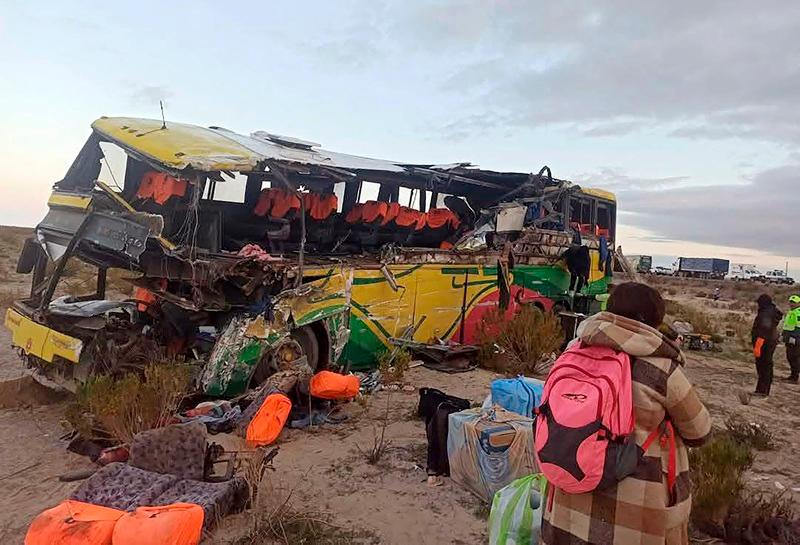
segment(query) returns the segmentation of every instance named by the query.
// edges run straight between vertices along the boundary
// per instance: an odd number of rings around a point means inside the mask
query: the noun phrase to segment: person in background
[[[786,355],[790,368],[790,374],[786,381],[791,383],[798,384],[800,377],[800,295],[795,294],[789,297],[790,310],[786,315],[783,326],[783,339],[786,349]]]
[[[718,285],[714,290],[713,293],[713,300],[715,300],[716,301],[720,299],[721,293],[721,289]]]
[[[775,305],[769,295],[763,294],[757,298],[758,311],[753,323],[751,335],[758,379],[754,395],[765,398],[769,395],[773,378],[773,356],[779,337],[777,328],[782,318],[782,313]]]
[[[572,495],[556,488],[543,515],[541,542],[545,545],[577,545],[651,544],[680,545],[689,544],[688,527],[691,504],[691,484],[687,446],[701,446],[711,432],[711,418],[683,369],[685,357],[678,345],[659,331],[665,315],[665,302],[655,289],[641,283],[625,282],[615,287],[608,302],[607,311],[593,315],[582,322],[578,334],[580,341],[590,346],[604,346],[630,354],[636,443],[641,447],[648,436],[668,419],[675,430],[673,451],[667,442],[656,441],[649,447],[636,472],[607,489]],[[676,474],[675,488],[670,491],[668,483],[671,464]]]

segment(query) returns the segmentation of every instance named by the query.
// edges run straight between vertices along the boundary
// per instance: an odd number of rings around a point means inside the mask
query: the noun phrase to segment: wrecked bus
[[[301,360],[313,370],[342,363],[353,369],[374,367],[378,354],[397,343],[474,342],[481,318],[498,306],[510,315],[521,305],[532,304],[544,309],[588,310],[595,295],[606,292],[615,231],[616,203],[612,194],[553,178],[546,167],[536,174],[485,171],[464,163],[448,165],[408,164],[330,152],[311,142],[264,132],[244,136],[219,127],[202,127],[154,120],[104,117],[92,123],[92,133],[63,179],[55,183],[46,214],[19,255],[18,272],[32,274],[30,295],[7,310],[5,322],[20,353],[33,370],[72,389],[94,373],[118,373],[138,368],[153,358],[179,358],[201,364],[198,387],[211,396],[235,396],[291,364]],[[60,295],[65,273],[73,259],[91,267],[93,284],[90,294]],[[126,270],[135,295],[111,296],[107,285],[110,271]],[[578,261],[562,258],[577,247]]]

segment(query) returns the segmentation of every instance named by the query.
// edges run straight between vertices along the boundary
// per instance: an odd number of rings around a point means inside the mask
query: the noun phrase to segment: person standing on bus
[[[790,368],[790,375],[786,380],[791,383],[798,384],[800,377],[800,295],[793,295],[789,297],[790,310],[785,318],[783,326],[783,339],[786,349],[786,355]]]
[[[763,294],[757,298],[758,311],[752,327],[751,335],[758,379],[754,395],[765,398],[769,395],[773,378],[773,356],[779,337],[777,328],[783,315],[773,302],[769,295]]]

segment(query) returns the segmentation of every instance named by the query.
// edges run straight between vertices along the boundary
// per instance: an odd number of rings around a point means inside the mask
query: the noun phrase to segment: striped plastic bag
[[[489,545],[534,545],[538,544],[546,493],[547,481],[542,474],[536,473],[517,479],[497,492],[493,499],[489,520]]]

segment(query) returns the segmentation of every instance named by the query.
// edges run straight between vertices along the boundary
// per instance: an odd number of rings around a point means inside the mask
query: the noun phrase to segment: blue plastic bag
[[[512,379],[497,379],[491,383],[491,392],[492,404],[501,406],[505,409],[530,418],[533,417],[533,411],[540,403],[544,387],[544,384],[540,381],[520,376]]]

